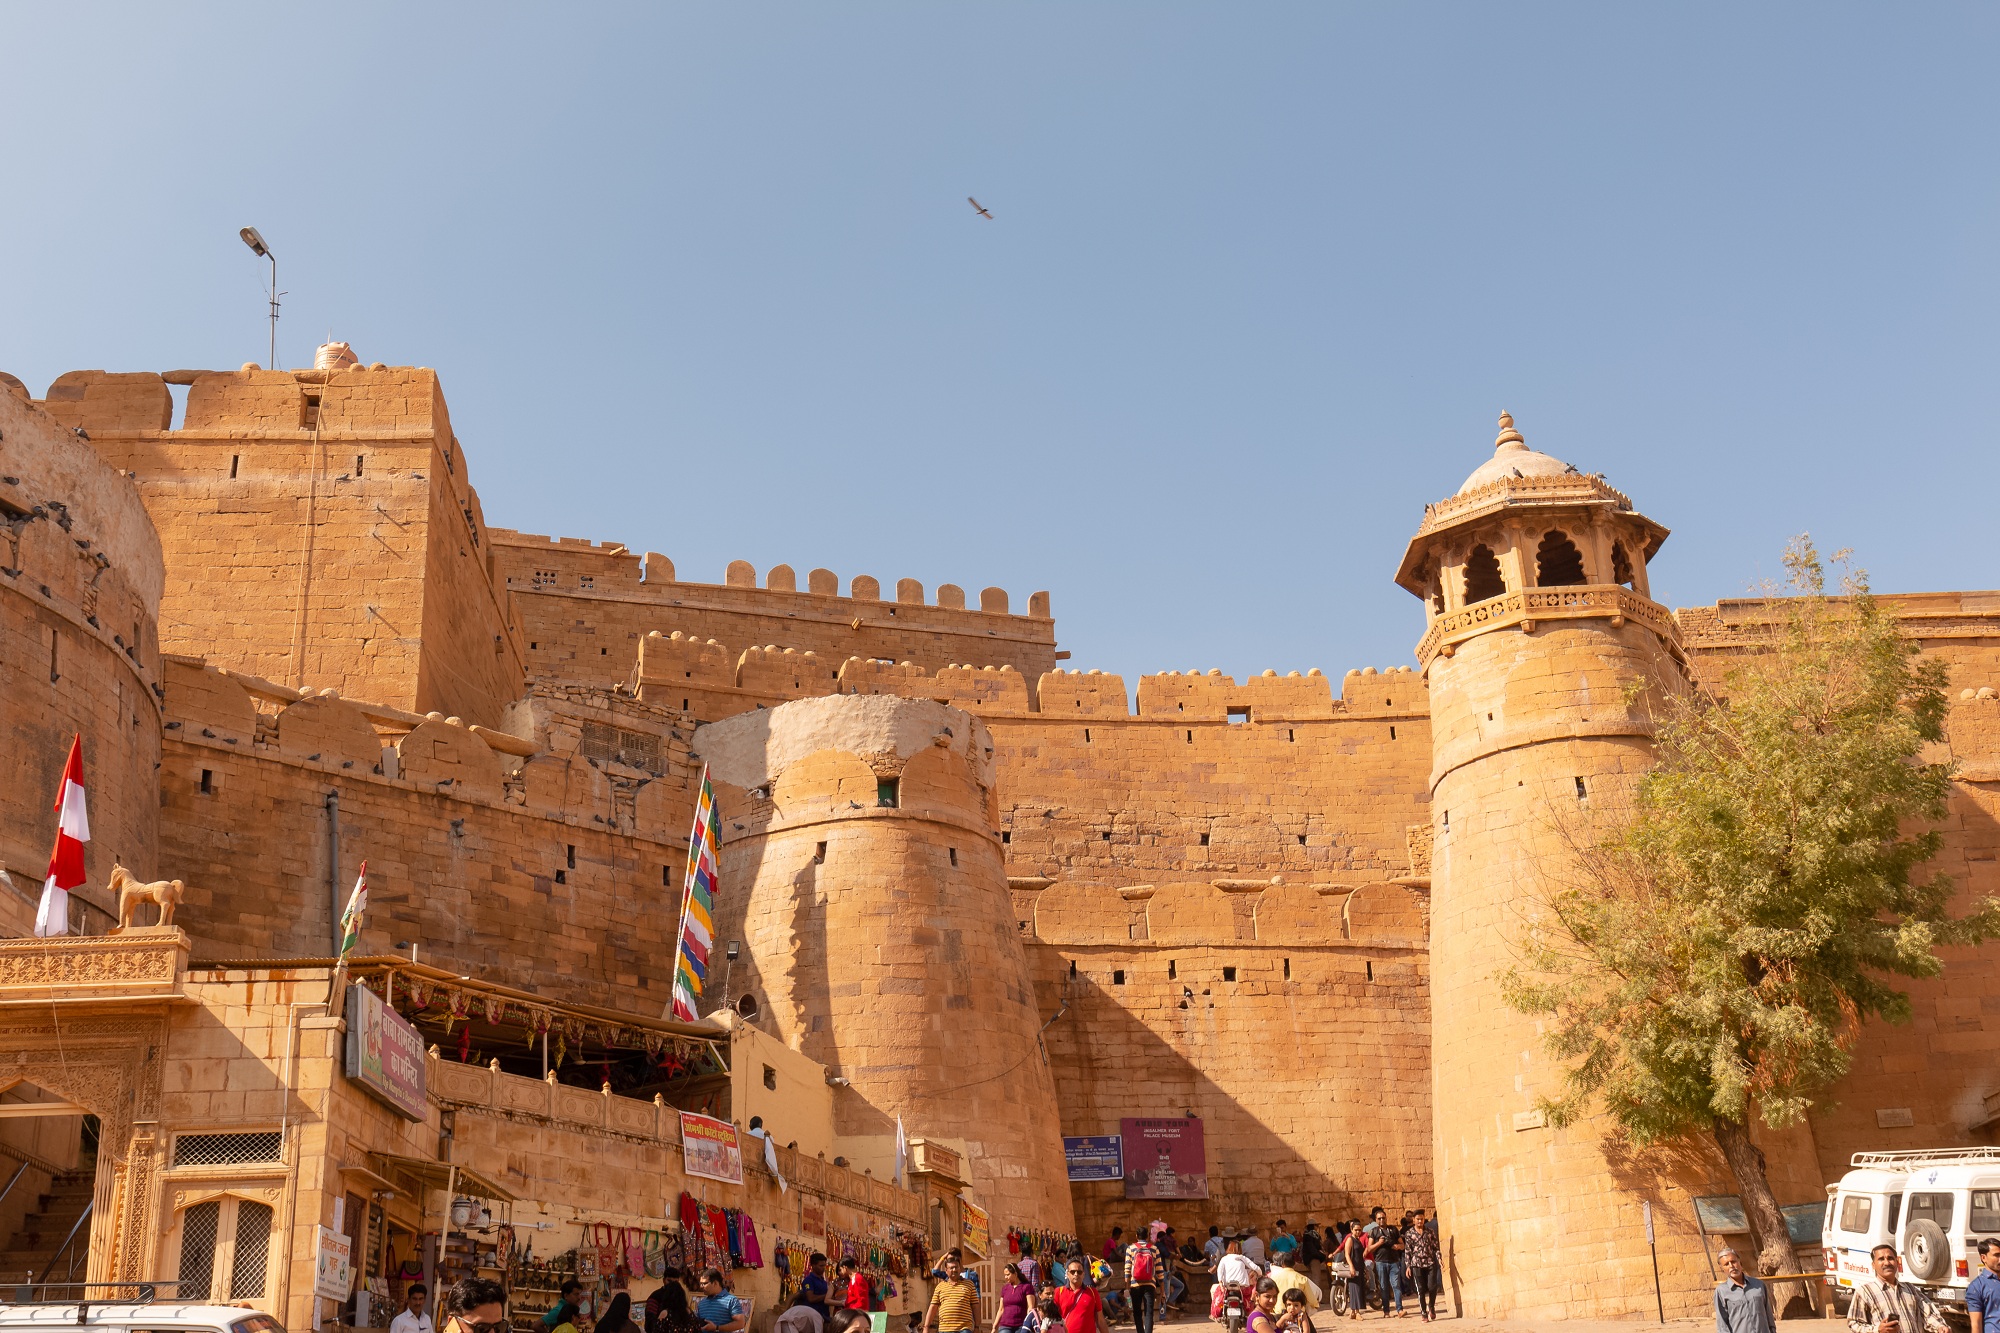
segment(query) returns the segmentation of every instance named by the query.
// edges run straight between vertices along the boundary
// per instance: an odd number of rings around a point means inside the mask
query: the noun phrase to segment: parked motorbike
[[[1243,1333],[1247,1316],[1248,1300],[1242,1284],[1232,1282],[1226,1285],[1222,1303],[1223,1321],[1227,1333]]]

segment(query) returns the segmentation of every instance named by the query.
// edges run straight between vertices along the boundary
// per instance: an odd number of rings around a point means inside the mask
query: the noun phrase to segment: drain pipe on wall
[[[324,802],[328,819],[329,851],[328,887],[329,891],[331,954],[337,958],[341,950],[341,917],[343,906],[340,891],[340,846],[339,793],[337,787],[326,792]]]

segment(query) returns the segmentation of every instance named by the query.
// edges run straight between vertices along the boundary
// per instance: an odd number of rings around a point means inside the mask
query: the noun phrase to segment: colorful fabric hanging
[[[719,842],[719,819],[708,771],[704,764],[690,843],[684,884],[682,917],[672,1000],[675,1018],[688,1022],[698,1020],[696,1004],[703,991],[713,933],[713,895],[716,885]]]

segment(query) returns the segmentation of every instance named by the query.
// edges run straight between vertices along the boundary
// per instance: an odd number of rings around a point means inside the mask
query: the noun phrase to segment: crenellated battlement
[[[1132,711],[1122,675],[1054,668],[1033,682],[1011,664],[979,665],[951,663],[931,672],[916,662],[852,655],[836,666],[812,652],[772,644],[735,651],[713,638],[654,630],[639,639],[637,662],[625,685],[634,696],[683,709],[705,720],[797,698],[836,694],[887,694],[939,700],[987,717],[1097,718],[1200,723],[1275,722],[1346,717],[1423,717],[1429,710],[1425,679],[1408,667],[1348,671],[1339,699],[1319,669],[1281,676],[1273,669],[1240,683],[1220,672],[1168,672],[1140,678],[1137,713]]]
[[[672,560],[651,551],[641,559],[622,542],[543,536],[502,528],[489,529],[506,585],[529,593],[640,597],[671,592],[672,605],[684,604],[685,595],[727,590],[797,596],[879,610],[883,603],[880,580],[865,574],[852,576],[846,595],[839,593],[839,576],[824,567],[809,571],[803,592],[794,567],[780,563],[766,571],[760,584],[756,567],[746,559],[729,561],[721,584],[678,581]],[[1009,592],[999,587],[982,588],[974,606],[963,588],[953,584],[938,585],[934,600],[927,602],[924,583],[914,578],[897,580],[892,615],[906,607],[1035,621],[1051,620],[1049,592],[1030,593],[1026,615],[1013,614]]]

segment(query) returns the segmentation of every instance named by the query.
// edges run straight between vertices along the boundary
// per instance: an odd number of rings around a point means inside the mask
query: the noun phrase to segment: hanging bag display
[[[666,1267],[664,1247],[661,1232],[649,1229],[641,1232],[641,1245],[644,1261],[644,1271],[650,1277],[658,1278],[664,1276]]]
[[[576,1278],[587,1282],[597,1277],[599,1269],[600,1258],[598,1249],[594,1241],[590,1225],[586,1223],[582,1227],[582,1234],[576,1252]]]
[[[644,1276],[647,1271],[645,1252],[640,1241],[640,1232],[627,1228],[622,1232],[624,1261],[629,1273],[635,1276]]]

